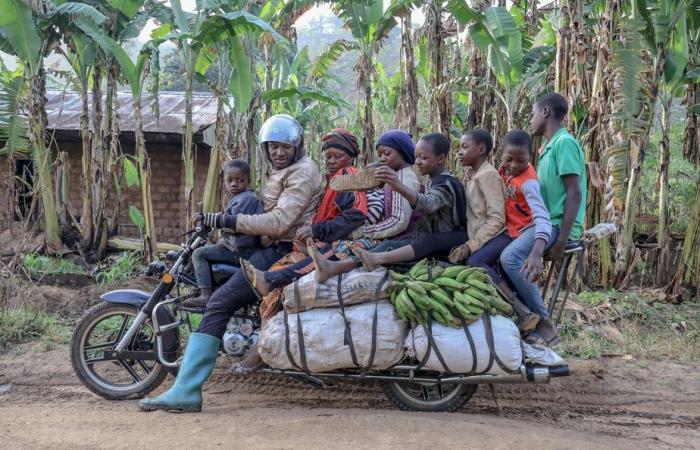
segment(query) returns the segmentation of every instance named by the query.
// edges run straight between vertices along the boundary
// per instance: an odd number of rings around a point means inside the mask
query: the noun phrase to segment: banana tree
[[[649,139],[655,110],[664,77],[674,78],[678,73],[682,74],[686,64],[687,53],[686,19],[688,2],[684,0],[649,2],[642,0],[633,0],[629,3],[628,15],[624,28],[625,41],[618,50],[618,63],[621,67],[622,79],[623,108],[621,112],[623,139],[623,143],[629,150],[629,165],[630,169],[626,184],[625,200],[621,223],[621,235],[617,242],[616,257],[616,270],[618,284],[624,284],[630,269],[631,256],[634,245],[634,225],[639,205],[640,173]],[[649,67],[645,67],[640,54],[643,46],[651,62]],[[686,45],[678,47],[675,43],[686,39]],[[640,83],[638,76],[645,77],[644,83]]]
[[[48,54],[57,39],[50,27],[41,27],[40,20],[46,13],[42,5],[37,5],[37,11],[34,11],[21,0],[0,0],[0,8],[3,12],[0,16],[0,37],[3,49],[8,50],[20,60],[29,85],[28,106],[28,139],[35,168],[35,182],[34,189],[40,199],[43,210],[43,225],[46,244],[49,250],[56,251],[62,247],[62,243],[55,200],[53,193],[53,184],[51,172],[52,156],[45,140],[45,132],[47,120],[45,104],[45,81],[44,56]]]
[[[328,47],[311,62],[307,46],[295,53],[291,59],[286,55],[277,55],[275,65],[270,73],[274,76],[271,88],[261,93],[262,101],[270,105],[270,113],[285,113],[293,115],[307,131],[305,138],[306,146],[314,160],[319,161],[320,133],[340,125],[338,121],[350,110],[350,105],[339,95],[328,89],[330,64],[338,58],[345,47],[345,42],[337,41]]]
[[[357,75],[357,87],[362,90],[364,99],[363,115],[361,119],[363,128],[362,159],[364,163],[374,158],[374,141],[375,129],[373,121],[372,82],[375,75],[374,59],[384,40],[397,23],[394,17],[396,10],[394,4],[385,13],[383,0],[340,0],[333,3],[332,9],[344,22],[345,26],[351,31],[353,38],[353,45],[359,52],[359,57],[354,69]]]
[[[157,239],[154,220],[150,178],[150,160],[146,151],[142,115],[142,96],[151,61],[159,57],[158,47],[164,40],[152,40],[146,43],[139,54],[135,63],[130,58],[118,42],[103,33],[100,27],[91,20],[80,20],[77,24],[82,31],[91,38],[107,53],[113,56],[121,69],[121,74],[126,80],[131,90],[134,110],[136,157],[142,196],[142,204],[144,220],[144,250],[147,258],[150,259],[157,255]]]
[[[97,62],[97,49],[93,42],[75,26],[72,19],[75,8],[73,4],[65,3],[54,10],[52,16],[54,17],[57,28],[62,32],[66,46],[66,51],[58,46],[57,51],[62,54],[71,66],[76,75],[81,97],[81,106],[80,129],[82,152],[81,164],[82,168],[81,186],[82,190],[82,210],[80,222],[82,238],[81,245],[85,248],[91,248],[94,236],[93,209],[93,187],[91,182],[93,168],[92,147],[89,114],[89,103],[90,75]],[[90,11],[92,19],[98,24],[102,24],[107,18],[89,5],[79,5],[80,9]]]
[[[670,47],[664,69],[659,96],[661,131],[662,133],[659,170],[657,183],[659,187],[658,226],[657,232],[658,252],[656,281],[659,286],[665,285],[668,281],[668,271],[670,264],[670,251],[669,206],[668,201],[669,185],[671,106],[673,99],[680,96],[682,92],[681,84],[689,58],[687,19],[684,15],[679,18],[675,28],[669,40]]]
[[[524,55],[522,45],[522,35],[513,17],[505,7],[489,7],[482,13],[474,10],[468,6],[464,0],[451,0],[447,3],[452,14],[461,25],[469,25],[469,34],[475,46],[487,54],[487,62],[501,89],[494,89],[494,93],[504,106],[506,114],[507,129],[512,129],[516,127],[516,114],[520,91],[520,85],[524,69]]]
[[[688,19],[687,23],[688,33],[689,60],[685,91],[683,102],[687,108],[685,129],[683,139],[683,155],[689,161],[697,165],[700,161],[700,22],[700,9],[688,10]],[[682,252],[676,276],[672,285],[673,289],[681,283],[695,287],[696,294],[700,289],[700,176],[697,181],[694,205],[688,221],[688,226],[685,234]]]
[[[229,78],[229,89],[234,97],[234,107],[239,112],[245,112],[253,98],[253,84],[250,59],[247,54],[243,38],[268,32],[275,42],[287,42],[268,23],[251,13],[232,9],[244,6],[241,2],[202,1],[197,3],[197,12],[193,14],[183,11],[180,0],[169,0],[172,8],[175,29],[167,36],[177,43],[183,57],[185,76],[185,126],[183,144],[183,162],[185,170],[185,221],[190,219],[193,209],[194,169],[192,103],[193,83],[195,77],[202,77],[218,57],[228,56],[234,73]]]

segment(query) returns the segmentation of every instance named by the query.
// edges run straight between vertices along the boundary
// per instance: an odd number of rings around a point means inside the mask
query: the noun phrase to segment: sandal
[[[257,344],[249,349],[242,359],[231,366],[228,371],[230,374],[238,376],[247,376],[260,370],[265,365],[257,349]]]
[[[242,270],[241,271],[245,279],[249,284],[258,300],[260,301],[264,300],[262,294],[258,291],[257,286],[257,273],[254,267],[249,261],[240,258],[239,263]]]

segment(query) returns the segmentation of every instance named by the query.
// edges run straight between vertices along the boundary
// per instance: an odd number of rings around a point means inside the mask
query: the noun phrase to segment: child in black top
[[[241,234],[236,233],[228,229],[222,229],[222,236],[217,244],[200,247],[193,252],[192,259],[198,284],[201,294],[197,298],[185,300],[183,306],[192,308],[196,307],[200,308],[205,307],[212,293],[211,263],[222,262],[233,264],[238,264],[239,258],[247,258],[261,247],[260,237]],[[248,188],[250,181],[250,168],[247,162],[240,160],[233,160],[226,163],[223,170],[223,181],[230,198],[227,206],[223,213],[227,215],[248,214],[259,214],[264,212],[263,205],[254,192]]]

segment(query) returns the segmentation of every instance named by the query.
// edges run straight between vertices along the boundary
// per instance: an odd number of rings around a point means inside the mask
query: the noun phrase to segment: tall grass
[[[19,308],[15,308],[0,310],[0,350],[13,345],[25,342],[40,340],[44,346],[45,351],[51,349],[54,344],[59,344],[67,343],[70,335],[70,328],[60,322],[58,317],[24,307]]]

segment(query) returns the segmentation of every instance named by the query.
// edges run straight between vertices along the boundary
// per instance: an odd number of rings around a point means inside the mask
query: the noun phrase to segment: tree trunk
[[[680,264],[677,272],[684,283],[694,287],[697,294],[700,290],[700,177],[696,184],[696,191],[694,204],[692,212],[688,222],[688,227],[686,231]]]
[[[184,191],[185,196],[184,215],[184,224],[188,223],[193,214],[193,201],[195,177],[193,143],[193,88],[194,66],[195,61],[186,61],[187,67],[185,75],[185,128],[183,138],[182,158],[183,162],[185,182]],[[187,52],[185,54],[188,59],[193,57]]]
[[[566,92],[569,72],[569,56],[570,34],[571,33],[570,26],[571,19],[568,0],[561,0],[559,6],[559,21],[557,31],[555,63],[555,70],[554,91],[558,93]]]
[[[120,178],[123,169],[121,164],[118,119],[118,111],[117,80],[119,69],[114,60],[110,60],[109,70],[107,78],[107,87],[105,105],[105,115],[102,128],[103,137],[102,144],[104,176],[103,183],[106,188],[106,195],[104,201],[105,207],[111,206],[109,217],[103,217],[103,232],[99,242],[98,255],[103,256],[107,250],[108,238],[117,231],[117,227],[122,195]]]
[[[216,136],[216,141],[210,153],[210,157],[206,181],[203,194],[203,212],[214,212],[219,210],[219,199],[221,191],[220,183],[221,165],[221,160],[225,143],[228,126],[227,121],[227,115],[224,108],[224,103],[221,97],[219,97],[217,105]]]
[[[595,35],[596,60],[591,87],[591,94],[587,102],[588,116],[588,131],[582,140],[589,172],[587,191],[589,195],[585,222],[591,227],[606,220],[616,222],[616,218],[606,217],[606,153],[611,143],[609,130],[613,120],[611,94],[614,81],[614,69],[611,63],[612,51],[612,38],[618,18],[619,6],[616,2],[608,2],[599,27],[594,27]],[[589,265],[598,264],[600,282],[604,288],[608,288],[612,265],[611,242],[610,238],[605,238],[598,244],[598,254],[589,253]],[[610,210],[614,215],[614,204]]]
[[[91,142],[89,123],[88,93],[87,78],[81,81],[81,103],[82,107],[81,118],[82,168],[82,174],[81,181],[83,193],[82,206],[82,210],[80,222],[82,229],[82,243],[83,247],[91,248],[93,241],[93,201],[92,194],[93,190],[92,181],[92,165]]]
[[[374,141],[375,129],[373,121],[372,86],[373,70],[372,53],[366,53],[361,56],[361,68],[362,74],[360,75],[363,82],[365,103],[364,104],[363,131],[363,142],[361,159],[363,166],[369,162],[374,160]]]
[[[157,237],[155,232],[155,228],[151,192],[150,177],[151,173],[150,166],[150,161],[145,146],[145,140],[143,130],[141,104],[140,98],[134,98],[134,112],[136,147],[136,155],[138,163],[139,176],[142,194],[142,206],[145,223],[144,230],[144,249],[146,257],[150,262],[157,254]]]
[[[428,41],[428,52],[430,56],[431,92],[429,99],[429,118],[432,129],[444,134],[449,135],[451,123],[451,116],[450,112],[451,100],[449,91],[441,88],[445,81],[444,70],[444,60],[445,54],[443,36],[442,11],[442,3],[434,0],[429,3],[426,21],[426,33]]]
[[[418,124],[417,120],[418,110],[418,82],[416,73],[414,53],[411,24],[411,14],[409,10],[406,16],[402,18],[401,68],[403,76],[403,84],[401,87],[401,97],[399,101],[395,123],[398,127],[409,131],[414,137],[418,137]]]
[[[669,282],[668,275],[670,267],[670,240],[668,200],[669,182],[670,146],[670,112],[672,96],[669,92],[668,97],[661,102],[661,125],[662,135],[659,174],[657,182],[659,195],[657,240],[658,244],[658,256],[656,264],[656,282],[657,286],[664,286]]]
[[[488,110],[490,109],[492,98],[488,88],[484,86],[478,86],[489,76],[490,72],[486,60],[486,55],[476,47],[467,34],[465,41],[466,51],[469,64],[467,88],[469,92],[469,102],[467,112],[466,129],[482,128],[486,127],[484,120]],[[490,0],[475,2],[473,8],[481,12],[485,11],[491,4]]]
[[[45,129],[47,121],[46,113],[45,82],[45,73],[42,59],[40,59],[37,73],[32,74],[30,80],[29,107],[29,141],[34,150],[33,155],[35,175],[34,192],[40,198],[43,211],[43,223],[47,250],[55,252],[61,249],[62,245],[58,216],[53,189],[53,185],[51,173],[51,150],[47,146],[45,140]],[[30,68],[26,66],[25,73],[31,73]]]
[[[107,199],[109,192],[107,185],[110,173],[106,165],[106,160],[108,152],[109,124],[112,119],[112,97],[115,93],[110,91],[109,82],[107,87],[104,116],[102,106],[102,92],[101,87],[103,71],[96,64],[93,70],[92,101],[92,143],[91,148],[92,154],[91,175],[93,194],[92,193],[93,203],[92,207],[93,213],[93,246],[96,250],[96,256],[98,260],[105,256],[108,236],[108,229],[106,216],[107,210]]]

